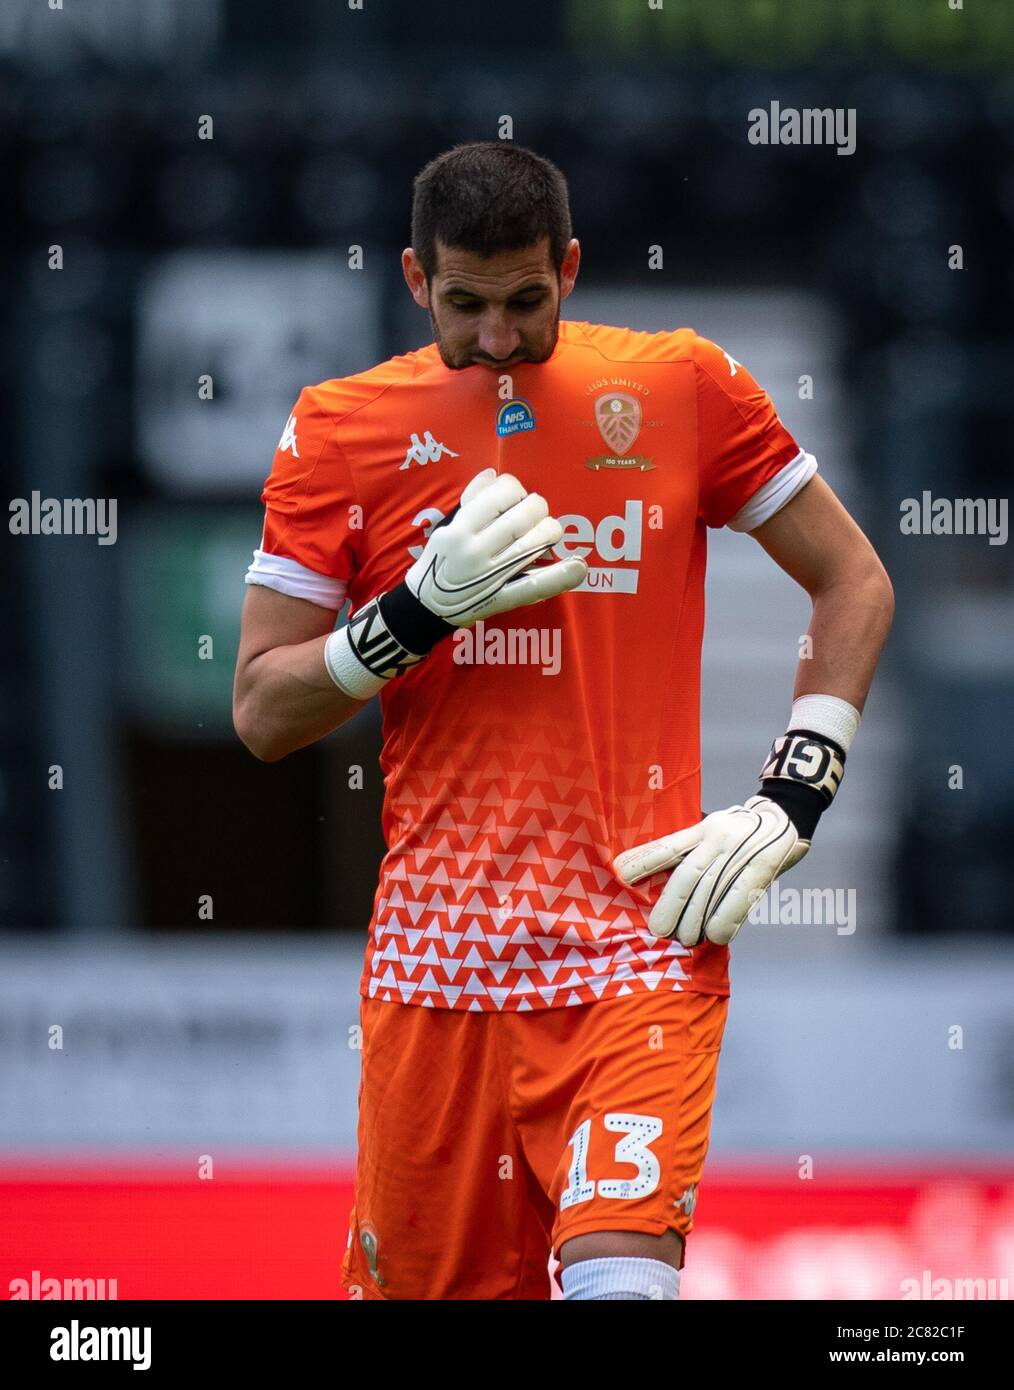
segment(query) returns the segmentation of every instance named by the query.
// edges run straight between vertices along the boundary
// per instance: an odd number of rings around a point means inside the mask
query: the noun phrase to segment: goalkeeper
[[[377,1300],[548,1299],[554,1259],[565,1299],[676,1299],[702,1178],[729,994],[729,950],[757,895],[803,856],[840,785],[894,606],[890,583],[872,548],[743,363],[689,327],[655,334],[560,317],[581,262],[561,171],[527,149],[482,141],[443,153],[418,175],[402,270],[410,296],[429,316],[434,341],[356,375],[304,387],[286,423],[264,489],[264,533],[250,565],[234,696],[235,728],[254,755],[271,762],[326,736],[376,696],[382,705],[385,844],[361,979],[362,1062],[355,1189],[342,1282],[353,1296]],[[703,815],[700,798],[700,667],[708,529],[745,531],[812,597],[812,658],[800,663],[787,724],[763,733],[756,784],[744,783],[741,803]],[[539,665],[546,638],[560,654],[551,671]]]

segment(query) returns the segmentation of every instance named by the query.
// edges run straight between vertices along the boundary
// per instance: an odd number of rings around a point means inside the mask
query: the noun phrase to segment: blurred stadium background
[[[687,1298],[901,1298],[909,1280],[1002,1280],[1014,1274],[1014,700],[1014,578],[1010,547],[979,536],[902,534],[903,498],[1006,498],[1014,443],[1011,250],[1014,227],[1014,10],[1003,0],[951,8],[945,0],[664,0],[513,0],[512,5],[322,0],[93,0],[54,11],[33,0],[6,0],[0,15],[0,130],[9,210],[1,230],[8,497],[117,498],[117,544],[86,536],[11,536],[4,550],[0,836],[0,1289],[19,1277],[117,1278],[120,1297],[337,1297],[355,1143],[357,980],[382,845],[376,705],[321,744],[269,767],[255,762],[232,733],[229,700],[245,568],[260,535],[259,487],[300,386],[362,369],[430,338],[399,277],[413,175],[431,155],[463,139],[495,138],[509,115],[516,140],[556,159],[568,176],[585,262],[566,315],[650,329],[691,325],[749,365],[881,551],[898,591],[897,622],[837,804],[791,885],[854,893],[847,921],[751,924],[737,941],[712,1143],[681,1293]],[[807,601],[747,537],[713,533],[703,714],[706,809],[742,799],[786,710]],[[856,110],[857,150],[750,145],[746,113],[770,104]]]

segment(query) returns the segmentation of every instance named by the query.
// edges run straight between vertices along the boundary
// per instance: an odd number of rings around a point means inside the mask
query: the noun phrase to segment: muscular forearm
[[[323,650],[327,634],[297,645],[276,647],[250,660],[238,676],[234,700],[234,724],[239,737],[253,754],[264,761],[274,761],[323,737],[344,723],[363,707],[363,702],[351,698],[335,685],[324,664]]]
[[[891,626],[894,608],[893,593],[890,582],[880,563],[874,559],[861,569],[845,576],[838,582],[812,595],[813,610],[809,633],[811,640],[799,661],[793,698],[808,694],[828,694],[845,700],[861,712],[868,694],[879,657]]]

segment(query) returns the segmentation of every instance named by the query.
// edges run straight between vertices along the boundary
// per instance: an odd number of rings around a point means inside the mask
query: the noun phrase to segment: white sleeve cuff
[[[749,532],[766,522],[792,499],[817,470],[817,460],[810,454],[802,450],[799,454],[782,468],[774,477],[768,480],[726,524],[733,531]]]
[[[245,575],[246,584],[260,584],[287,595],[305,600],[326,608],[340,611],[344,603],[348,585],[343,581],[318,574],[290,558],[254,549],[254,558]]]

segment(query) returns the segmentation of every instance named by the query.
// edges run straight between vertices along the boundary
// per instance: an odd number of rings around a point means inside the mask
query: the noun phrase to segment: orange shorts
[[[689,1234],[709,1140],[711,1112],[729,997],[686,993],[631,995],[579,1006],[501,1014],[461,1012],[361,998],[362,1052],[355,1196],[341,1282],[354,1298],[411,1300],[550,1299],[549,1256],[576,1234],[609,1230]]]

